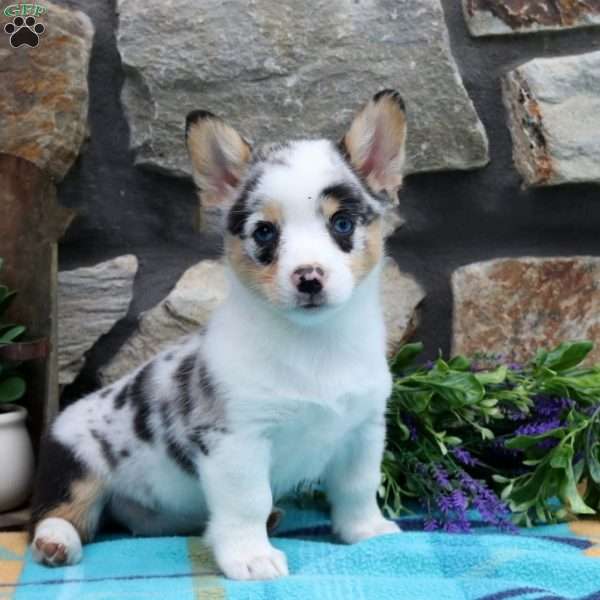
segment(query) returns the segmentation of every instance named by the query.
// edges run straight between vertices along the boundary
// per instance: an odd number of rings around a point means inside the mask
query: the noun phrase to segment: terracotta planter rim
[[[0,405],[0,427],[25,421],[27,415],[27,411],[24,407],[14,404],[9,403],[7,404]],[[5,412],[4,409],[8,408],[9,410]]]
[[[41,338],[16,342],[4,345],[0,345],[0,359],[18,362],[40,359],[44,359],[48,356],[50,347],[48,338],[43,337]]]

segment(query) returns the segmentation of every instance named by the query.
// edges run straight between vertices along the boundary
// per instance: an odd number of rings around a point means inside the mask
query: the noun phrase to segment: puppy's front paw
[[[392,521],[387,520],[380,516],[379,518],[370,520],[347,523],[334,528],[335,531],[342,541],[349,544],[353,544],[363,540],[382,535],[399,533],[402,531],[397,524]]]
[[[285,554],[269,544],[254,547],[248,546],[244,548],[230,549],[215,549],[216,562],[227,578],[238,580],[266,580],[288,575],[287,560]]]
[[[82,547],[79,535],[71,523],[63,519],[57,518],[48,518],[40,522],[36,528],[31,548],[33,558],[38,562],[51,566],[60,566],[76,564],[82,559]]]

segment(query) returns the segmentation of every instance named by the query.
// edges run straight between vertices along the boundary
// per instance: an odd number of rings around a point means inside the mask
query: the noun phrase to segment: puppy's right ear
[[[218,117],[207,111],[196,110],[189,113],[186,119],[186,142],[192,165],[192,172],[194,180],[201,193],[202,212],[206,213],[224,213],[235,197],[235,193],[245,173],[251,158],[252,150],[250,144],[234,129]]]

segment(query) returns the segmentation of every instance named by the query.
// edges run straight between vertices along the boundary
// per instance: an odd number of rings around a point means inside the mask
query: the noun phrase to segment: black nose
[[[291,276],[292,281],[298,290],[299,292],[313,296],[319,293],[323,288],[326,275],[324,269],[318,264],[304,264],[295,269]]]
[[[297,286],[299,292],[308,294],[312,296],[318,294],[323,289],[323,285],[321,281],[317,278],[309,278],[310,276],[302,278]]]

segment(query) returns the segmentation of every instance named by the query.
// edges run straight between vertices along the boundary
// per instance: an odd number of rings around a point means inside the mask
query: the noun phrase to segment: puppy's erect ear
[[[226,210],[226,205],[232,201],[234,194],[244,175],[252,154],[251,146],[231,127],[221,119],[210,112],[197,110],[189,113],[186,119],[186,142],[192,165],[193,178],[201,193],[202,209],[204,213],[219,213]]]
[[[356,116],[349,130],[341,141],[341,146],[355,170],[364,178],[371,189],[376,192],[386,191],[393,200],[402,183],[405,154],[406,120],[404,103],[398,92],[393,90],[383,90],[376,94]]]

